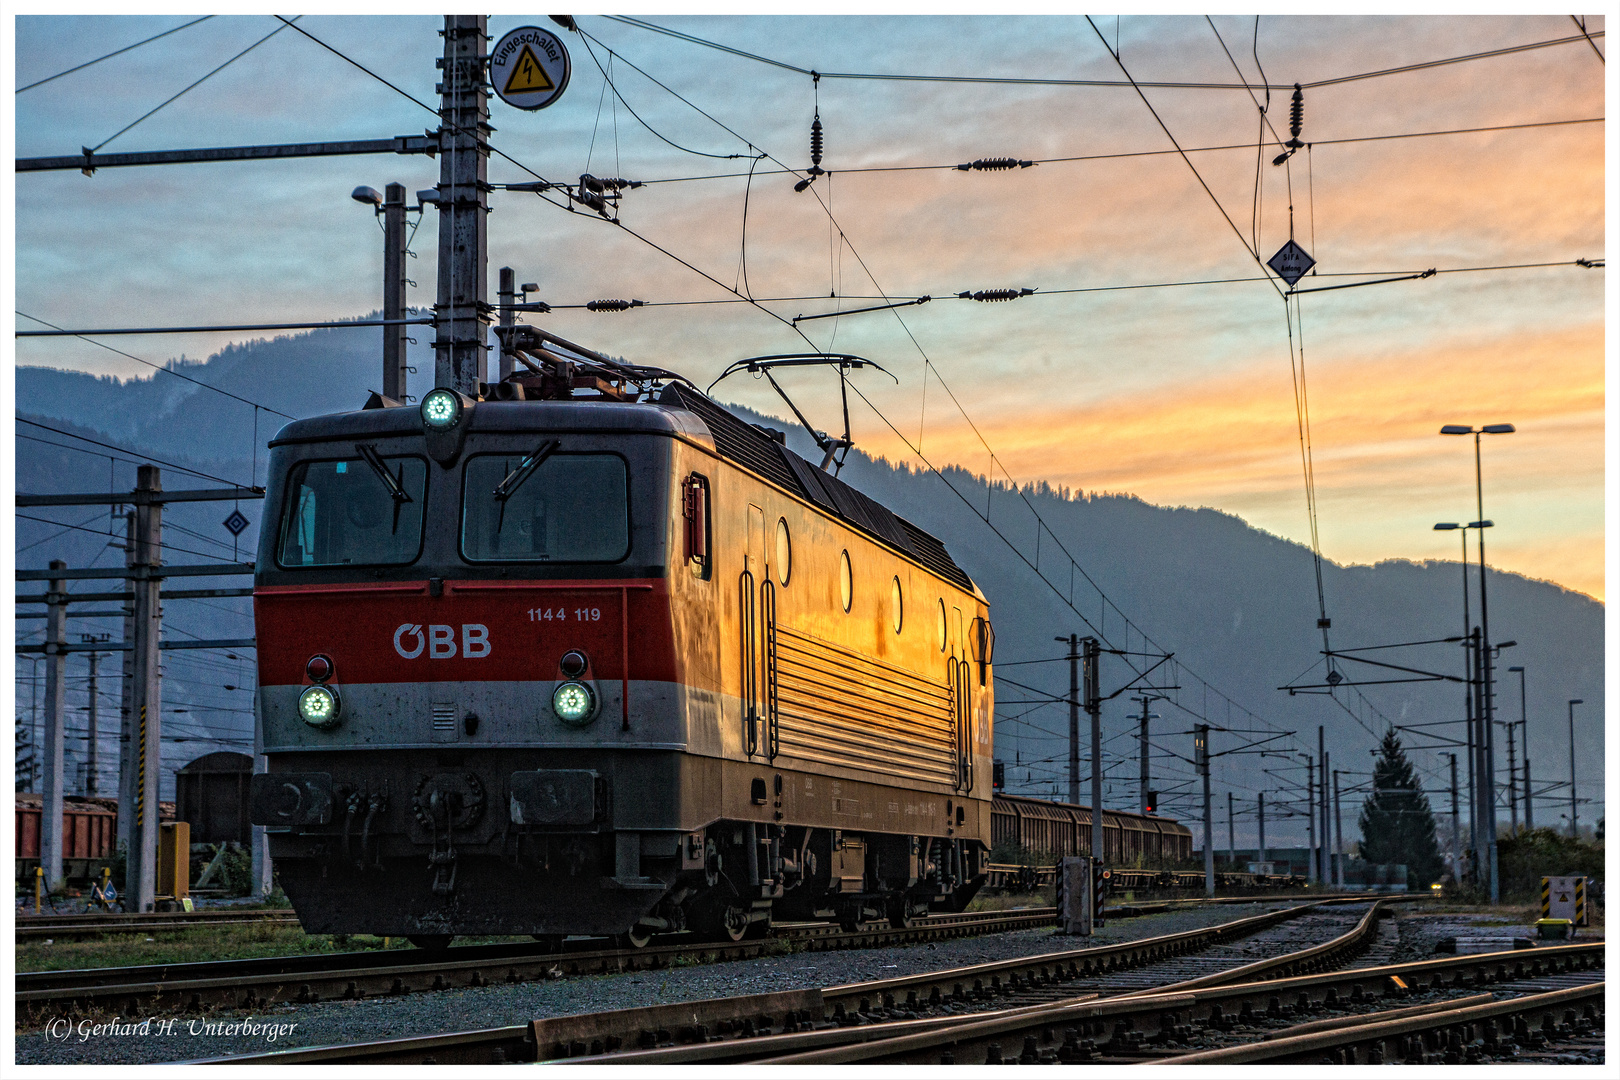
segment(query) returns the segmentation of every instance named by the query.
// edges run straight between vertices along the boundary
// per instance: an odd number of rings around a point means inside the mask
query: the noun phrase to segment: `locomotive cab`
[[[989,833],[989,618],[983,599],[935,540],[794,457],[783,445],[682,384],[637,399],[482,400],[434,390],[419,409],[385,407],[291,422],[271,441],[270,480],[255,586],[260,726],[270,771],[253,778],[251,820],[267,827],[280,880],[308,932],[391,934],[441,944],[454,935],[630,935],[689,929],[733,938],[764,929],[773,913],[855,922],[875,915],[903,921],[931,908],[960,908],[979,885]],[[909,641],[896,603],[919,609]]]

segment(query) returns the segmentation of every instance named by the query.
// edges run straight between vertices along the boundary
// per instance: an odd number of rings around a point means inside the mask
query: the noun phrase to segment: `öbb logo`
[[[402,658],[414,659],[426,652],[430,659],[453,659],[457,654],[455,627],[448,625],[427,625],[425,636],[423,625],[406,623],[399,626],[393,636],[393,647]],[[482,624],[462,624],[460,652],[463,657],[471,659],[487,657],[491,650],[488,627]]]

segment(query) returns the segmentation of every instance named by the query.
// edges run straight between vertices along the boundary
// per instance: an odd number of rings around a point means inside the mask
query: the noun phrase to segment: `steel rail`
[[[907,1022],[822,1027],[827,1010],[823,991],[794,991],[809,999],[761,995],[683,1003],[679,1014],[662,1013],[663,1007],[549,1018],[525,1025],[210,1059],[203,1063],[347,1063],[484,1064],[535,1060],[537,1056],[574,1063],[671,1064],[767,1059],[789,1053],[962,1023],[958,1015]],[[1603,943],[1585,942],[1495,954],[1475,954],[1206,989],[1189,994],[1109,999],[1135,1006],[1122,1017],[1140,1019],[1152,1031],[1169,1006],[1189,1011],[1195,1004],[1237,1019],[1257,1014],[1287,1019],[1344,1000],[1355,1006],[1384,996],[1398,998],[1424,987],[1454,989],[1603,967]],[[1043,1005],[974,1015],[973,1019],[1014,1016],[1051,1008]],[[880,995],[886,982],[864,984],[869,996]],[[708,1042],[696,1043],[700,1031]]]
[[[1317,902],[1212,927],[1139,941],[956,969],[950,971],[799,992],[809,996],[792,1011],[773,995],[715,999],[682,1005],[686,1013],[678,1023],[660,1019],[659,1007],[541,1020],[527,1025],[359,1044],[282,1050],[217,1060],[294,1064],[330,1062],[404,1063],[488,1063],[493,1060],[534,1060],[536,1056],[563,1058],[616,1053],[626,1047],[654,1047],[676,1041],[691,1042],[712,1032],[752,1037],[815,1027],[828,1015],[850,1019],[896,1003],[896,994],[918,1001],[926,997],[987,999],[1038,978],[1045,980],[1061,958],[1086,958],[1074,967],[1077,972],[1128,967],[1258,931],[1320,906]],[[737,1043],[720,1043],[672,1048],[677,1054],[699,1052],[690,1060],[716,1060],[716,1053],[737,1053]],[[733,1022],[737,1016],[748,1016],[746,1023]]]
[[[1375,902],[1354,928],[1335,939],[1281,956],[1263,959],[1235,968],[1122,996],[1173,993],[1276,977],[1281,974],[1318,971],[1336,963],[1337,958],[1345,954],[1358,951],[1376,931],[1377,922],[1383,912],[1384,898]]]
[[[1529,961],[1535,978],[1545,969],[1571,971],[1603,966],[1603,943],[1439,959],[1364,969],[1351,969],[1284,980],[1244,983],[1180,993],[1112,998],[1097,1002],[1064,1002],[1011,1014],[969,1018],[951,1027],[828,1049],[806,1051],[784,1046],[785,1053],[773,1054],[763,1045],[753,1061],[772,1064],[887,1063],[891,1064],[998,1063],[1004,1046],[1024,1045],[1018,1060],[1108,1063],[1126,1063],[1143,1059],[1151,1045],[1190,1037],[1195,1026],[1222,1030],[1263,1017],[1287,1019],[1319,1008],[1368,1003],[1382,997],[1402,998],[1425,978],[1435,979],[1435,988],[1465,988],[1467,971],[1473,974],[1472,986],[1525,978],[1522,968]]]
[[[1415,1039],[1411,1036],[1479,1026],[1485,1033],[1477,1050],[1481,1057],[1500,1052],[1502,1041],[1496,1037],[1495,1021],[1536,1016],[1541,1023],[1524,1025],[1533,1036],[1548,1040],[1560,1035],[1580,1033],[1573,1009],[1583,1007],[1590,1031],[1593,1022],[1601,1020],[1606,982],[1598,982],[1551,992],[1400,1017],[1374,1014],[1360,1023],[1268,1041],[1156,1059],[1156,1065],[1279,1063],[1383,1064],[1386,1060],[1388,1041],[1400,1040],[1395,1054],[1409,1064],[1428,1063],[1430,1048],[1427,1039]],[[1473,1031],[1458,1033],[1453,1049],[1461,1059],[1462,1044],[1474,1045]],[[1511,1041],[1524,1040],[1516,1031]]]
[[[198,1009],[206,1005],[256,1009],[286,1001],[308,1003],[335,998],[352,999],[535,979],[670,967],[694,959],[746,959],[770,954],[786,940],[801,950],[814,951],[927,941],[1049,925],[1055,917],[1055,908],[1038,908],[1005,913],[969,913],[928,917],[907,928],[868,926],[851,933],[827,924],[790,924],[779,928],[775,937],[734,942],[675,941],[642,949],[603,948],[555,952],[536,942],[459,947],[438,954],[422,951],[297,955],[247,960],[17,973],[15,999],[19,1010],[120,1008],[129,1013],[154,1005]]]
[[[299,925],[296,914],[288,909],[244,912],[146,913],[142,914],[19,916],[15,928],[15,940],[80,938],[108,934],[171,932],[245,925]]]

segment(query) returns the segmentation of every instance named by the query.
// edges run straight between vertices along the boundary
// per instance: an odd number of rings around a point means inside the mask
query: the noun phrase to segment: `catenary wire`
[[[1149,82],[1047,78],[978,76],[947,76],[818,71],[731,47],[640,19],[614,15],[603,15],[606,19],[807,76],[834,79],[916,82],[1124,88],[1133,86],[1154,88],[1223,90],[1292,89],[1292,85],[1197,82]],[[1300,84],[1304,90],[1411,72],[1563,45],[1604,36],[1604,31],[1588,34],[1583,28],[1582,34],[1337,77]],[[1098,35],[1107,50],[1114,53],[1099,29]]]
[[[14,93],[19,94],[135,49],[213,18],[213,15],[206,15],[130,45],[18,88]]]

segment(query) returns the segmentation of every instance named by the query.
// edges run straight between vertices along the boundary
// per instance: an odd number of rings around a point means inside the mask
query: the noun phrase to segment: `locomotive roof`
[[[533,428],[534,410],[544,410],[548,430],[639,432],[684,437],[714,450],[725,459],[810,502],[853,527],[908,556],[932,572],[970,592],[976,592],[973,582],[952,558],[942,541],[835,477],[811,464],[761,429],[735,416],[721,405],[685,383],[671,381],[652,404],[585,400],[483,401],[470,411],[468,432],[492,433]],[[270,446],[361,437],[421,434],[421,421],[416,408],[374,408],[295,420],[284,426],[270,442]]]

